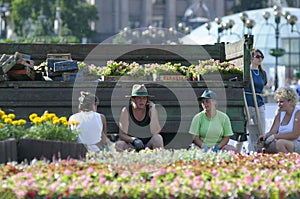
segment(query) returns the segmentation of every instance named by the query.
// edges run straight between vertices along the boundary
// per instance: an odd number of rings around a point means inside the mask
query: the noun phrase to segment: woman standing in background
[[[250,118],[251,121],[248,121],[248,125],[251,124],[258,124],[259,121],[261,126],[262,132],[264,135],[265,131],[265,104],[263,98],[263,92],[264,88],[267,83],[267,76],[262,64],[262,63],[264,59],[264,55],[261,50],[257,49],[253,49],[251,53],[251,63],[250,68],[254,85],[255,92],[258,108],[260,119],[260,121],[257,120],[254,101],[250,82],[248,87],[244,89],[249,112]],[[252,133],[250,129],[247,129],[249,136],[248,146],[249,146],[248,150],[250,151],[254,151],[254,147],[252,146],[252,142],[256,142],[257,138],[256,134],[259,132],[253,132]]]

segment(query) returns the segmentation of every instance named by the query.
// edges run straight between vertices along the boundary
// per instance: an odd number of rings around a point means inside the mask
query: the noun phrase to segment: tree
[[[57,3],[56,0],[11,0],[11,16],[12,22],[14,26],[14,31],[17,36],[26,38],[28,34],[24,34],[24,29],[29,28],[24,26],[24,24],[29,24],[26,22],[30,19],[32,23],[36,25],[41,24],[39,20],[43,19],[44,20],[46,19],[49,24],[51,34],[54,34],[54,23]],[[60,0],[61,18],[63,23],[63,27],[62,34],[75,36],[79,40],[84,37],[90,37],[94,33],[90,26],[90,22],[97,20],[97,8],[94,6],[89,4],[84,0]],[[39,30],[38,33],[44,32],[48,34],[43,36],[49,36],[49,31],[44,31]]]

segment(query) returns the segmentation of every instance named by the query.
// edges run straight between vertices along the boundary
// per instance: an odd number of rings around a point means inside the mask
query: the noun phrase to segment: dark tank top
[[[135,119],[133,113],[131,104],[127,107],[129,114],[129,122],[128,131],[128,135],[136,137],[142,140],[144,144],[147,144],[151,137],[152,136],[150,128],[150,120],[151,122],[149,107],[147,104],[146,109],[146,114],[143,120],[139,121]]]

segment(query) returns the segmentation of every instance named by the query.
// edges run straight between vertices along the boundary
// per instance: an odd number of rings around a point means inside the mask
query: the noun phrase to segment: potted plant
[[[31,160],[34,158],[45,158],[50,159],[54,156],[65,159],[69,157],[76,158],[80,158],[85,156],[86,150],[82,144],[77,143],[77,138],[79,131],[71,130],[68,125],[69,125],[66,117],[57,117],[55,113],[49,113],[46,111],[42,116],[38,116],[36,113],[32,113],[29,117],[30,124],[24,119],[17,119],[14,113],[7,114],[2,110],[0,108],[0,163],[4,163],[10,161],[16,161]]]
[[[72,130],[68,127],[68,122],[66,117],[57,117],[55,113],[49,113],[46,111],[42,116],[38,116],[38,114],[32,113],[29,117],[30,122],[31,120],[31,125],[28,129],[26,134],[18,141],[18,161],[29,160],[36,158],[45,158],[51,160],[53,156],[64,159],[69,157],[76,158],[80,158],[85,156],[86,151],[85,147],[81,144],[77,144],[77,137],[79,132]]]
[[[146,73],[150,74],[153,76],[153,80],[156,81],[157,79],[163,81],[174,80],[174,81],[186,79],[186,75],[187,67],[185,66],[181,66],[181,64],[180,63],[176,64],[177,63],[173,64],[170,62],[166,62],[168,63],[160,64],[156,63],[150,64],[145,64],[145,69]]]
[[[194,79],[201,80],[214,80],[212,81],[219,80],[228,81],[232,78],[236,78],[238,80],[242,80],[243,76],[242,78],[243,73],[242,69],[236,66],[236,65],[229,61],[220,62],[220,60],[217,60],[211,59],[209,60],[199,60],[198,64],[197,65],[193,65],[189,67],[188,71]]]
[[[25,134],[27,130],[25,124],[26,126],[26,120],[22,119],[16,119],[16,118],[15,114],[11,113],[8,114],[4,111],[0,109],[0,149],[1,147],[0,154],[0,163],[5,163],[9,161],[16,161],[17,159],[17,141]]]

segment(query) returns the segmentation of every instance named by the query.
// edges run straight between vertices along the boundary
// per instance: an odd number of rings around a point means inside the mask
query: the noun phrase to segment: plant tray
[[[17,143],[15,139],[13,138],[9,138],[11,139],[5,139],[7,140],[0,141],[0,164],[9,162],[13,161],[17,161]]]
[[[26,139],[20,139],[17,145],[18,155],[18,161],[20,162],[26,160],[30,161],[35,158],[38,159],[42,159],[44,158],[48,160],[52,160],[54,158],[59,158],[64,159],[71,158],[78,159],[85,158],[85,155],[87,151],[83,144],[67,142],[58,141],[50,140]]]

